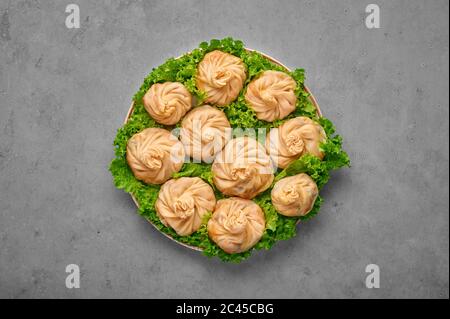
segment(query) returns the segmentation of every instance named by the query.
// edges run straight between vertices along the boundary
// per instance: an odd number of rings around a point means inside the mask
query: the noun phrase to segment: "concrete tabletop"
[[[86,1],[0,0],[0,298],[173,298],[265,298],[449,298],[449,286],[449,5],[447,0],[375,1],[380,9],[380,28],[368,29],[365,23],[367,1],[217,1]],[[294,239],[278,243],[271,251],[259,251],[242,264],[227,264],[182,247],[167,239],[137,214],[130,196],[114,187],[108,166],[114,155],[112,143],[117,129],[121,126],[132,97],[148,73],[167,59],[190,50],[203,41],[228,36],[242,39],[247,46],[275,57],[290,67],[306,68],[307,84],[317,99],[325,116],[334,121],[352,161],[352,167],[335,172],[322,192],[325,201],[318,216],[298,227],[298,234]],[[66,6],[71,2],[80,6],[80,28],[66,28]],[[81,273],[80,288],[68,289],[65,284],[68,264],[78,264]],[[366,267],[376,263],[380,272],[380,288],[366,288]]]

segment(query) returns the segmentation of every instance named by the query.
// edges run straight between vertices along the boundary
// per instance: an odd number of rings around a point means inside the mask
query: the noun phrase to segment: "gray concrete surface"
[[[448,1],[387,1],[375,0],[381,9],[381,28],[368,30],[364,23],[366,1],[86,1],[0,0],[0,298],[185,297],[387,298],[449,298],[449,76]],[[325,115],[335,122],[353,162],[352,168],[338,171],[323,192],[325,202],[320,215],[299,228],[297,238],[279,244],[271,251],[257,253],[243,265],[225,264],[216,259],[211,260],[169,241],[138,215],[128,195],[114,188],[107,166],[113,157],[112,140],[126,113],[132,96],[151,68],[198,45],[202,41],[226,36],[240,38],[250,47],[272,55],[291,67],[304,67],[307,71],[307,83],[317,98]],[[65,28],[65,6],[71,2],[79,4],[81,11],[81,29]],[[68,290],[65,286],[65,266],[73,262],[81,267],[81,288]],[[365,287],[365,266],[371,263],[379,265],[381,272],[381,288],[372,290]]]

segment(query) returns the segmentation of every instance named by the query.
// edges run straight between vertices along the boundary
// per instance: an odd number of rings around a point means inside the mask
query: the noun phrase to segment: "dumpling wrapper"
[[[259,76],[250,82],[245,93],[245,100],[256,113],[257,118],[268,122],[272,122],[278,119],[282,119],[295,110],[297,97],[295,93],[296,85],[297,85],[294,79],[286,73],[278,71],[265,71]]]
[[[285,122],[277,128],[271,129],[266,138],[266,148],[274,164],[281,168],[285,168],[292,162],[304,154],[308,153],[323,159],[324,154],[320,149],[320,144],[326,140],[326,134],[324,130],[320,125],[309,118],[305,117],[296,117]]]
[[[214,192],[211,186],[198,177],[182,177],[178,179],[172,179],[163,184],[159,192],[155,205],[158,216],[163,224],[174,229],[179,236],[187,236],[198,230],[201,226],[203,218],[207,213],[214,210],[216,203]]]
[[[274,186],[271,193],[272,203],[276,210],[282,215],[291,217],[298,216],[304,216],[310,212],[313,207],[319,192],[317,185],[311,177],[306,174],[302,173],[297,175],[286,177],[278,181]]]
[[[236,99],[243,87],[246,77],[246,69],[242,60],[236,56],[217,50],[215,50],[206,54],[197,67],[196,84],[199,89],[205,92],[207,96],[204,102],[220,106],[224,106],[230,103]]]
[[[159,128],[147,128],[131,137],[127,144],[126,158],[129,166],[136,178],[143,181],[148,184],[161,184],[171,178],[172,174],[179,171],[183,165],[185,154],[183,146],[179,140],[167,130]]]
[[[176,82],[165,82],[163,83],[159,83],[153,84],[143,97],[143,103],[145,108],[152,118],[157,122],[164,125],[173,125],[179,122],[180,120],[192,106],[192,97],[190,93],[182,83]]]
[[[214,212],[207,225],[208,235],[221,249],[230,254],[243,252],[248,250],[256,244],[261,238],[264,232],[266,223],[264,214],[261,208],[253,201],[236,197],[224,199],[218,201]]]
[[[250,199],[269,188],[274,178],[272,162],[265,149],[261,144],[254,139],[249,137],[241,137],[230,140],[225,147],[216,157],[212,165],[213,181],[217,188],[224,194],[230,196],[235,196],[243,198]]]
[[[187,154],[195,160],[210,163],[214,160],[216,154],[222,150],[229,139],[231,135],[231,126],[225,114],[220,110],[214,107],[208,105],[204,105],[193,109],[184,117],[181,124],[180,139],[184,146]]]

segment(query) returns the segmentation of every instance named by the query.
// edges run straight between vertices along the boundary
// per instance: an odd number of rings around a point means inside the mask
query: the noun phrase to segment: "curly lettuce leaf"
[[[321,145],[321,150],[325,153],[324,162],[326,165],[328,170],[332,170],[350,166],[350,159],[348,155],[342,148],[342,143],[343,141],[340,135],[335,134],[335,128],[332,122],[328,119],[324,117],[318,118],[318,123],[323,127],[327,135],[327,141]]]
[[[298,159],[289,164],[289,165],[276,176],[275,181],[278,181],[284,177],[296,175],[301,173],[305,173],[309,175],[316,183],[319,189],[320,189],[328,182],[329,178],[329,171],[325,162],[321,160],[317,157],[313,155],[309,154],[305,154]]]
[[[268,190],[258,195],[253,201],[261,207],[265,215],[266,225],[266,229],[271,231],[275,231],[277,226],[278,216],[278,214],[275,209],[271,202],[271,197],[270,190]]]
[[[201,163],[185,163],[180,171],[172,175],[173,178],[188,177],[199,177],[210,184],[212,186],[214,186],[212,178],[213,178],[211,170],[211,164]]]

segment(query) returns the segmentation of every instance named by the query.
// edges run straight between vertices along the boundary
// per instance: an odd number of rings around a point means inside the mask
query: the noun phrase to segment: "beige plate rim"
[[[171,240],[185,247],[198,251],[202,251],[202,249],[198,247],[189,245],[181,242],[175,239],[174,238],[158,229],[156,225],[155,225],[147,218],[145,219],[157,230],[162,234]],[[257,52],[259,53],[270,61],[284,68],[288,71],[290,71],[290,69],[280,62],[274,58],[268,55],[252,49],[246,48],[245,49],[250,52]],[[305,85],[305,89],[308,94],[311,101],[315,107],[319,117],[322,117],[322,113],[317,101],[307,86]],[[134,107],[134,100],[132,102],[125,118],[124,123],[125,124],[127,123],[133,111]],[[132,193],[130,195],[136,206],[139,207],[138,202]]]

